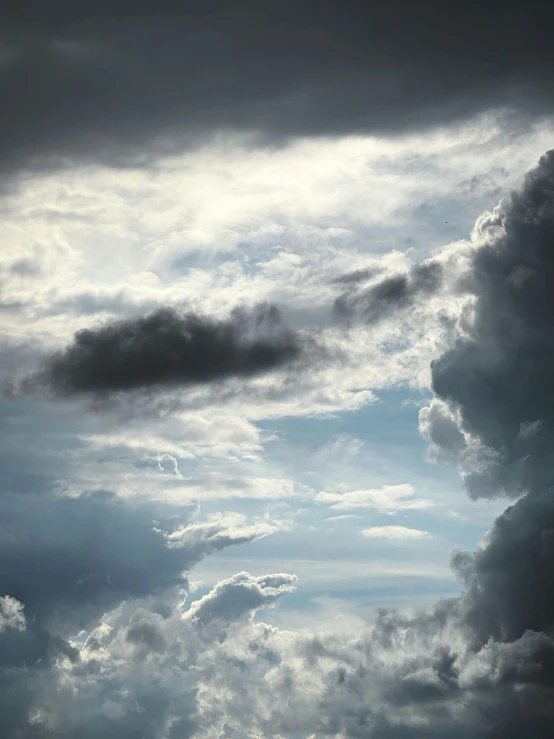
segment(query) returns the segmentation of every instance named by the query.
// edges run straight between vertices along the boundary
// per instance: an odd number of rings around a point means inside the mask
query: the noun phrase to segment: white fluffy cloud
[[[24,630],[26,623],[24,612],[24,605],[11,596],[8,595],[0,597],[0,632],[10,628],[8,629]]]

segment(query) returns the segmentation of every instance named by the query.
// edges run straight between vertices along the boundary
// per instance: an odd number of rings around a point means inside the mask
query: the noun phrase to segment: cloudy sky
[[[551,739],[554,713],[554,297],[553,3],[323,0],[201,0],[4,1],[0,21],[0,439],[0,734],[3,739],[410,739]]]

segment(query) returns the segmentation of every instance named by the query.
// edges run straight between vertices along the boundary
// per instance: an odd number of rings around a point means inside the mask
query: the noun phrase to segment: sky
[[[238,0],[5,1],[0,12],[0,551],[0,736],[4,739],[437,739],[551,739],[554,714],[554,389],[554,126],[552,3],[322,0]]]

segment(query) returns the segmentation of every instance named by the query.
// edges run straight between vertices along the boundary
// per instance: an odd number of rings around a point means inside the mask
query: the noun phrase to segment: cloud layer
[[[60,165],[69,157],[125,164],[148,161],[157,154],[171,152],[218,132],[238,132],[274,142],[293,136],[396,132],[452,122],[498,106],[510,106],[523,119],[552,108],[553,99],[547,72],[554,58],[546,30],[552,22],[552,7],[546,2],[470,2],[445,5],[434,0],[415,5],[407,0],[382,3],[324,1],[302,3],[242,0],[231,7],[225,2],[147,2],[79,3],[79,9],[64,0],[49,4],[48,14],[40,3],[31,1],[4,7],[1,40],[0,92],[8,107],[17,104],[18,113],[4,120],[0,162],[5,167]]]

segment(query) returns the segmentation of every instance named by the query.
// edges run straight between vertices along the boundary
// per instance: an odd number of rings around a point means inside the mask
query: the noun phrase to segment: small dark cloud
[[[376,323],[396,311],[408,308],[419,298],[429,296],[438,290],[442,283],[442,267],[440,263],[431,261],[420,265],[412,269],[409,273],[388,277],[363,290],[349,289],[337,298],[334,305],[335,314],[344,319],[351,319],[355,317],[359,320],[372,324]]]
[[[24,277],[35,277],[41,275],[41,268],[39,262],[27,258],[23,258],[12,262],[9,266],[9,271],[13,274]]]
[[[134,623],[129,627],[126,636],[127,641],[136,646],[141,647],[147,651],[152,651],[162,653],[166,647],[166,641],[162,631],[153,624],[146,621]]]
[[[219,320],[191,313],[181,315],[170,309],[160,310],[146,317],[129,319],[78,332],[70,346],[47,359],[41,372],[22,384],[25,389],[45,387],[61,394],[125,391],[163,386],[176,386],[211,382],[232,377],[248,377],[270,371],[298,359],[303,348],[299,337],[283,327],[278,310],[271,306],[263,306],[251,312],[235,310],[228,319]]]
[[[349,285],[356,284],[367,281],[383,270],[378,267],[372,267],[360,269],[347,273],[336,278],[332,282],[333,284],[344,285]]]

